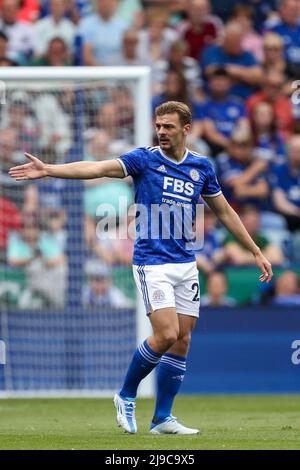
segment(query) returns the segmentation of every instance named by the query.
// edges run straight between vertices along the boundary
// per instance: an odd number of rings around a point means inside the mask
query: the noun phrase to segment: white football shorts
[[[183,263],[141,266],[133,265],[133,271],[136,284],[143,298],[147,314],[162,308],[175,307],[178,314],[182,314],[199,317],[200,299],[200,292],[198,272],[195,261],[188,263]]]

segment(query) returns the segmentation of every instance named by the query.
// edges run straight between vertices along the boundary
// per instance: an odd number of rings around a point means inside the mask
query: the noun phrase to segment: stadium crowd
[[[241,216],[248,231],[272,263],[283,271],[268,291],[263,290],[253,297],[253,301],[275,305],[299,305],[300,221],[300,99],[296,81],[300,79],[300,0],[150,0],[0,0],[0,67],[37,66],[150,66],[152,71],[152,109],[166,100],[182,101],[190,105],[194,120],[193,130],[189,138],[189,146],[200,153],[209,156],[214,164],[226,198]],[[2,265],[25,270],[30,289],[55,306],[63,306],[68,273],[66,217],[64,202],[66,183],[60,180],[23,184],[17,183],[9,178],[7,171],[13,164],[23,161],[23,151],[35,153],[50,162],[68,161],[76,140],[76,93],[71,89],[46,91],[15,89],[7,94],[7,106],[0,106],[0,260]],[[131,221],[126,216],[128,207],[134,202],[131,182],[104,179],[86,182],[84,191],[86,271],[87,279],[84,296],[86,305],[108,305],[128,306],[131,302],[123,293],[112,292],[111,269],[117,266],[131,266],[133,239],[98,239],[96,211],[99,204],[109,201],[118,217],[119,229]],[[100,160],[119,155],[133,147],[134,107],[131,87],[123,85],[85,90],[84,95],[84,159]],[[206,210],[204,248],[196,253],[198,268],[207,278],[207,293],[203,299],[203,305],[234,306],[237,301],[228,296],[228,281],[224,272],[228,266],[243,268],[253,266],[253,259],[235,239],[218,226],[213,214]],[[129,204],[121,209],[119,202],[122,196]],[[102,263],[97,269],[94,260]]]

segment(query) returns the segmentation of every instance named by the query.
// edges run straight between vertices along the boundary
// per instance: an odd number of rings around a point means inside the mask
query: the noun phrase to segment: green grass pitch
[[[174,413],[185,424],[192,427],[200,427],[202,434],[194,436],[153,436],[148,434],[148,428],[153,409],[153,400],[138,400],[137,409],[138,434],[134,435],[125,434],[115,425],[115,411],[111,400],[103,399],[35,400],[0,400],[0,450],[9,449],[53,449],[78,450],[82,449],[107,450],[173,450],[218,449],[222,450],[233,449],[300,449],[300,396],[290,396],[201,396],[177,397]]]

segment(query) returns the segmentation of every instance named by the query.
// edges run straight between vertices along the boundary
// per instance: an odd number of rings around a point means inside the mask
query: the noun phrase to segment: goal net
[[[150,85],[149,69],[144,67],[48,68],[42,67],[0,71],[1,88],[0,123],[0,340],[5,352],[5,365],[0,365],[0,396],[29,395],[36,396],[109,395],[119,387],[136,345],[147,332],[148,325],[136,296],[131,267],[133,240],[128,234],[130,219],[127,215],[134,198],[132,184],[129,179],[121,180],[102,179],[89,181],[50,179],[16,182],[9,177],[8,168],[25,162],[24,152],[32,153],[48,163],[63,163],[81,160],[98,161],[116,157],[134,147],[151,145]],[[153,387],[151,381],[144,386],[143,395],[152,395]],[[114,234],[103,222],[103,217],[115,223]]]

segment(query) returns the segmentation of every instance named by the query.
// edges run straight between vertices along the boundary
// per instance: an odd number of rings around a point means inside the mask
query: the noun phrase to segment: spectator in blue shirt
[[[23,219],[22,228],[20,232],[11,232],[8,243],[7,252],[8,263],[13,267],[25,270],[28,285],[32,292],[42,295],[49,305],[60,307],[64,306],[64,298],[67,276],[67,271],[66,258],[63,252],[62,247],[52,232],[40,232],[39,224],[35,214],[24,214]]]
[[[203,120],[203,137],[207,142],[211,149],[212,155],[216,155],[228,147],[233,132],[238,128],[244,128],[248,129],[248,120],[246,116],[246,108],[242,101],[229,95],[232,83],[230,76],[225,68],[221,67],[213,70],[210,74],[208,83],[210,92],[210,96],[205,103],[200,106],[200,115]]]
[[[282,137],[278,131],[277,131],[274,113],[271,104],[266,102],[260,102],[255,105],[253,109],[253,132],[255,144],[255,155],[260,158],[267,161],[271,164],[281,163],[286,160],[286,146]]]
[[[254,206],[244,205],[240,214],[241,219],[247,230],[250,235],[262,252],[273,265],[280,266],[284,263],[284,256],[280,244],[272,242],[260,229],[261,221],[261,214]],[[223,242],[224,246],[224,254],[226,262],[235,266],[242,266],[253,265],[254,262],[252,254],[248,252],[232,234],[228,233]]]
[[[195,250],[196,261],[198,270],[206,275],[208,275],[213,272],[216,268],[222,264],[225,258],[223,246],[222,246],[219,233],[217,227],[217,219],[211,210],[205,207],[204,217],[196,217],[195,230],[196,239],[199,240],[203,239],[203,247]],[[204,228],[203,225],[203,220],[204,222]]]
[[[286,218],[289,230],[294,231],[300,229],[300,135],[295,135],[290,138],[288,148],[288,160],[280,165],[274,167],[272,175],[273,197],[273,202],[276,210]]]
[[[228,20],[237,4],[244,4],[252,6],[255,12],[254,20],[255,28],[258,32],[262,31],[265,20],[270,17],[272,13],[276,11],[278,2],[278,0],[215,0],[211,0],[212,7],[213,9],[213,13],[221,17],[224,21]]]
[[[262,70],[251,53],[242,50],[242,42],[244,33],[242,27],[236,22],[229,22],[225,29],[225,34],[223,46],[217,45],[211,46],[205,49],[202,58],[202,66],[205,76],[208,76],[211,71],[219,67],[225,67],[227,72],[233,81],[233,85],[231,89],[231,94],[244,99],[248,98],[254,91],[256,87],[262,83]]]
[[[92,2],[89,0],[69,0],[66,2],[67,10],[66,16],[71,18],[74,23],[77,24],[79,20],[86,16],[92,12]],[[41,17],[48,16],[50,8],[49,7],[50,0],[40,0],[41,6]]]
[[[280,16],[281,17],[268,27],[268,22],[266,25],[268,30],[272,31],[276,33],[281,36],[283,40],[285,45],[285,49],[286,59],[289,64],[293,64],[300,67],[300,26],[299,3],[297,0],[282,0],[279,12]]]
[[[117,13],[119,4],[119,0],[98,0],[97,5],[97,12],[84,18],[80,24],[78,32],[83,40],[83,58],[85,65],[95,66],[96,65],[107,65],[112,56],[121,53],[124,32],[129,29],[129,25],[126,21],[119,17]]]
[[[234,133],[231,140],[228,150],[228,154],[222,154],[217,159],[217,168],[220,181],[225,196],[231,204],[238,210],[245,204],[250,204],[261,210],[265,210],[269,209],[269,187],[266,176],[266,171],[268,167],[268,163],[263,160],[255,158],[254,153],[253,142],[250,135],[242,130]]]
[[[211,307],[215,308],[228,307],[236,307],[236,300],[232,298],[227,295],[228,289],[228,284],[226,276],[224,272],[220,271],[217,271],[212,273],[208,276],[206,288],[206,293],[201,299],[201,303],[202,307]]]
[[[133,308],[134,304],[133,301],[126,297],[122,291],[113,285],[112,280],[112,271],[108,266],[96,259],[89,259],[86,265],[87,283],[84,287],[83,292],[83,303],[85,307],[92,308],[102,311],[114,309],[126,309]]]
[[[271,304],[279,306],[300,306],[300,284],[299,279],[296,273],[292,271],[284,271],[276,281],[275,286],[275,294],[273,298]]]

